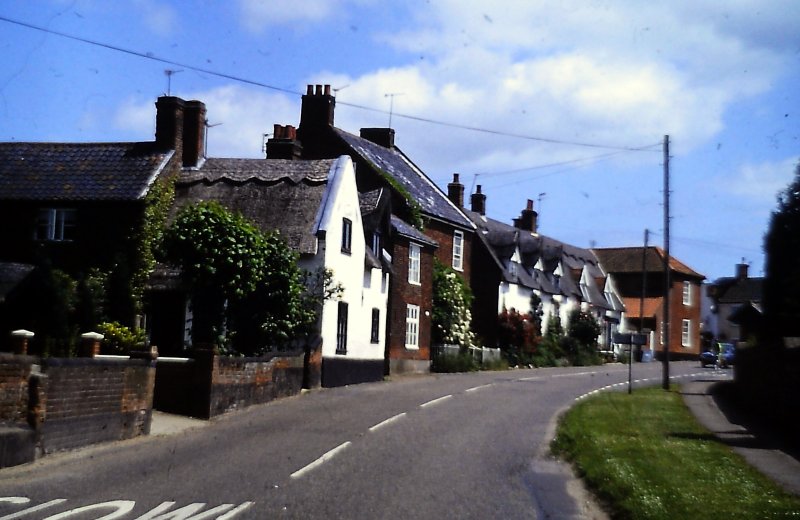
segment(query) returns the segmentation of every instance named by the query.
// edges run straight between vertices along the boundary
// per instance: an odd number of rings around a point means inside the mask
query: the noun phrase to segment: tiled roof
[[[642,273],[642,265],[643,247],[625,247],[621,248],[597,248],[593,250],[606,272],[615,273]],[[664,272],[664,265],[665,253],[660,247],[647,247],[645,263],[645,269],[649,272]],[[698,273],[674,257],[670,256],[670,270],[698,280],[706,279],[704,275]]]
[[[403,188],[407,190],[413,199],[419,203],[423,213],[463,228],[474,229],[471,222],[433,182],[396,147],[389,149],[335,127],[335,132],[348,146],[355,153],[374,166],[376,170],[385,172],[393,177]]]
[[[90,200],[137,200],[145,196],[150,186],[174,152],[156,151],[152,142],[138,143],[25,143],[7,142],[0,144],[0,199],[11,200],[67,200],[71,201]]]
[[[622,299],[627,311],[627,318],[639,318],[643,314],[645,318],[654,317],[661,308],[663,304],[663,297],[648,297],[644,299],[643,311],[640,313],[641,298],[636,297],[626,297]]]
[[[362,215],[367,215],[377,210],[384,191],[382,187],[368,192],[359,192],[359,202]]]
[[[4,301],[7,295],[12,291],[34,270],[35,266],[27,264],[4,262],[0,262],[0,304]]]
[[[216,200],[230,210],[239,212],[265,231],[278,230],[293,250],[305,254],[316,254],[316,238],[313,234],[313,227],[327,187],[328,173],[336,160],[301,161],[266,159],[208,159],[199,169],[182,172],[176,187],[176,207],[202,200]]]

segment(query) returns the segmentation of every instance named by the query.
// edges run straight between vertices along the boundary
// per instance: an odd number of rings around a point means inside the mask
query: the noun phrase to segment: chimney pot
[[[321,84],[317,84],[316,86],[315,84],[315,95],[322,95],[322,86]]]
[[[273,134],[273,138],[279,138],[283,137],[283,129],[282,125],[278,124],[274,124]]]
[[[324,85],[324,95],[328,96],[329,95],[331,94],[331,87],[329,84],[325,84],[327,85]]]
[[[311,95],[313,95],[313,85],[309,84],[308,86],[307,84],[307,90],[306,94],[310,96]]]
[[[529,199],[527,201],[527,205],[526,209],[529,210],[533,210],[533,200]]]
[[[453,181],[454,183],[458,183],[459,181],[459,175],[458,173],[454,173],[453,176]]]
[[[526,209],[522,210],[521,214],[518,220],[516,221],[515,226],[522,230],[532,233],[537,233],[537,221],[538,213],[533,208],[533,201],[529,198],[527,201]]]
[[[747,279],[749,274],[749,265],[743,262],[736,265],[736,278],[740,280]]]
[[[481,185],[477,185],[477,192],[471,195],[471,207],[472,211],[480,214],[481,215],[485,215],[486,211],[486,195],[482,194],[482,189]]]
[[[459,174],[454,173],[453,178],[453,182],[448,184],[448,197],[458,208],[462,208],[463,204],[464,186],[459,181]]]

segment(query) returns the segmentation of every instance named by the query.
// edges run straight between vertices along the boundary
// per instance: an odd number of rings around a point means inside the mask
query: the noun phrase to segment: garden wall
[[[299,394],[303,388],[315,388],[320,386],[321,362],[321,351],[318,344],[314,347],[270,354],[259,358],[244,358],[221,356],[214,350],[196,350],[191,359],[171,358],[160,358],[157,363],[155,386],[154,408],[161,411],[201,418],[209,418],[252,405],[265,403],[275,399]]]
[[[85,358],[44,358],[22,355],[0,354],[0,467],[32,461],[36,456],[101,442],[131,438],[149,433],[151,420],[155,369],[153,361],[148,358],[125,358],[107,359]]]

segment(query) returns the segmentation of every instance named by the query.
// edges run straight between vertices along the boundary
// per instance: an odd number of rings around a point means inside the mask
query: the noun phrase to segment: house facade
[[[230,210],[240,213],[266,232],[277,231],[299,258],[298,265],[311,273],[331,272],[333,285],[342,287],[341,293],[323,302],[318,326],[322,342],[322,386],[338,386],[383,379],[389,275],[367,241],[353,164],[348,156],[341,157],[322,160],[206,158],[195,167],[183,169],[175,185],[175,211],[182,206],[200,201],[214,200]],[[379,208],[370,214],[378,228],[382,220]]]
[[[664,326],[666,291],[665,272],[666,256],[663,250],[657,247],[630,247],[626,248],[598,248],[593,250],[605,270],[612,274],[623,299],[626,309],[627,330],[643,330],[648,332],[648,342],[646,348],[652,349],[656,356],[662,356],[666,335],[669,335],[669,350],[671,359],[695,359],[701,350],[701,298],[702,282],[706,278],[672,256],[669,260],[669,276],[670,280],[669,297],[669,328]]]
[[[473,248],[473,271],[482,273],[472,278],[472,289],[475,296],[473,315],[477,331],[486,345],[497,346],[497,318],[502,311],[513,309],[523,314],[536,311],[532,306],[532,296],[540,306],[543,334],[558,320],[566,328],[571,312],[579,310],[593,316],[603,330],[598,341],[603,348],[610,349],[612,334],[618,330],[625,308],[614,284],[603,270],[597,258],[592,251],[569,245],[538,233],[537,224],[538,213],[533,209],[533,203],[530,199],[512,226],[486,217],[486,196],[479,185],[475,193],[471,195],[471,210],[465,211],[478,228],[476,244]],[[451,194],[459,194],[459,179],[455,175],[451,186]]]
[[[201,102],[162,97],[157,104],[156,140],[147,142],[97,143],[0,143],[0,216],[9,224],[1,228],[0,270],[10,275],[3,297],[5,309],[0,312],[0,342],[6,342],[10,328],[42,328],[45,324],[31,322],[31,311],[24,285],[38,271],[55,269],[67,274],[81,287],[91,278],[105,277],[106,319],[119,321],[126,325],[141,325],[140,307],[131,295],[132,284],[140,289],[150,265],[147,257],[152,247],[145,229],[167,186],[182,168],[196,165],[202,150],[198,145],[205,131],[205,110]],[[92,317],[78,318],[91,326]],[[34,339],[33,351],[37,351],[36,343],[41,335]]]
[[[405,371],[424,372],[429,370],[430,334],[430,319],[432,300],[432,257],[454,269],[469,283],[471,272],[471,254],[475,231],[474,225],[464,214],[394,143],[395,131],[390,128],[362,128],[358,136],[334,127],[335,99],[328,85],[309,86],[302,100],[300,123],[296,131],[280,131],[267,144],[267,158],[285,158],[289,155],[306,159],[319,159],[348,154],[355,164],[358,191],[363,194],[383,190],[388,201],[393,223],[383,239],[383,246],[392,263],[391,294],[389,305],[389,346],[387,350],[387,373]],[[410,267],[413,274],[418,263],[421,270],[419,283],[409,272]]]
[[[739,342],[746,341],[757,333],[761,324],[762,312],[763,277],[749,277],[749,266],[745,263],[736,264],[735,276],[720,278],[706,285],[704,297],[707,301],[704,310],[703,322],[706,330],[715,340],[725,342]]]

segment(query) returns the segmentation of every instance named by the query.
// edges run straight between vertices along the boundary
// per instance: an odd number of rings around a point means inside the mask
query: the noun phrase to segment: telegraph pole
[[[669,391],[669,357],[670,335],[670,299],[671,287],[670,264],[670,203],[669,140],[669,136],[665,134],[663,144],[664,180],[664,248],[665,252],[664,267],[665,292],[662,328],[663,354],[662,358],[663,372],[662,388]]]

